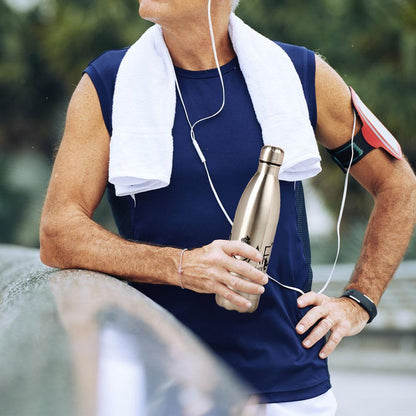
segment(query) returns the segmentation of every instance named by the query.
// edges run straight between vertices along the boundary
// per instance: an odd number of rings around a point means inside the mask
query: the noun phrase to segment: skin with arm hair
[[[374,207],[366,231],[361,253],[350,281],[345,289],[356,289],[367,295],[377,304],[393,276],[406,250],[416,222],[416,178],[406,159],[396,160],[380,149],[375,149],[350,169],[351,173],[374,198]],[[298,307],[314,306],[297,325],[298,333],[303,334],[317,324],[303,342],[304,347],[309,348],[330,331],[331,335],[320,353],[321,358],[326,358],[335,348],[344,337],[357,334],[364,328],[369,318],[368,313],[355,302],[347,298],[330,298],[322,294],[310,292],[298,298]],[[348,88],[336,72],[317,56],[316,89],[318,116],[317,134],[320,142],[329,149],[336,148],[350,139],[353,122],[351,98]],[[361,126],[357,124],[356,133]]]

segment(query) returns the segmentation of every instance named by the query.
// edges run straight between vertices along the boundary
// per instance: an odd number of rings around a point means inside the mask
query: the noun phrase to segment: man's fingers
[[[302,343],[305,348],[311,348],[320,340],[330,333],[330,334],[324,346],[319,353],[319,357],[323,359],[329,356],[344,337],[357,334],[363,329],[368,319],[367,315],[355,302],[345,298],[331,298],[325,295],[312,292],[308,292],[298,298],[298,306],[301,308],[308,306],[313,306],[298,323],[296,330],[299,334],[303,334],[312,328],[311,332],[305,338]]]
[[[318,323],[308,336],[304,339],[303,344],[305,348],[309,348],[316,344],[321,338],[325,337],[326,334],[334,327],[335,323],[327,316]]]
[[[315,292],[311,291],[306,293],[298,298],[297,302],[299,307],[302,308],[307,306],[316,305],[321,305],[324,301],[326,297],[324,296],[326,295],[319,294]]]
[[[334,350],[343,338],[344,336],[340,330],[334,328],[325,345],[321,350],[319,354],[319,357],[323,359],[327,358]]]
[[[252,304],[249,300],[240,295],[224,285],[219,285],[221,286],[217,288],[216,293],[223,297],[238,308],[239,311],[244,312],[251,308]]]
[[[227,277],[223,282],[230,288],[237,291],[246,293],[251,294],[262,294],[265,290],[263,286],[249,281],[244,279],[238,275],[233,273],[229,273]]]
[[[242,277],[250,280],[261,285],[267,284],[268,280],[267,276],[262,272],[258,270],[252,265],[246,262],[239,259],[228,257],[226,264],[227,269],[232,273],[234,273]]]
[[[182,283],[189,289],[202,293],[214,293],[223,297],[235,305],[240,309],[245,310],[249,309],[251,305],[241,294],[261,295],[264,291],[264,286],[268,281],[268,277],[247,261],[241,259],[248,259],[258,263],[262,258],[258,250],[246,244],[239,241],[216,240],[210,244],[201,248],[190,251],[186,257],[184,255],[182,266],[183,271],[182,278]]]
[[[311,309],[299,322],[296,327],[296,330],[299,334],[303,334],[307,331],[313,326],[321,319],[327,315],[328,311],[322,306],[318,306]],[[326,323],[322,325],[323,327],[327,326]]]
[[[238,256],[249,259],[255,262],[260,262],[263,258],[261,254],[258,250],[251,246],[247,244],[237,240],[231,240],[229,241],[224,241],[222,248],[227,255],[232,256]]]

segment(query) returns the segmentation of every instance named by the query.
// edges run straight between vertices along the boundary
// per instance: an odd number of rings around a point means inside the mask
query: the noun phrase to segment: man
[[[220,92],[207,15],[207,0],[139,0],[141,17],[161,26],[165,44],[175,68],[178,86],[173,132],[173,166],[169,186],[130,196],[117,197],[114,187],[107,184],[112,130],[112,102],[118,69],[126,51],[111,51],[90,64],[75,91],[69,106],[65,131],[52,174],[41,222],[41,257],[43,262],[54,267],[91,269],[122,277],[176,315],[255,388],[271,413],[292,415],[307,414],[333,415],[335,407],[330,388],[326,359],[343,337],[356,334],[362,330],[373,312],[350,297],[332,298],[309,291],[300,297],[268,280],[266,276],[248,263],[234,257],[239,256],[258,262],[263,258],[259,252],[243,242],[226,240],[231,228],[216,204],[207,180],[205,171],[189,138],[190,124],[212,114],[221,106]],[[213,179],[228,211],[233,213],[246,183],[255,171],[262,142],[262,130],[258,123],[228,30],[231,7],[235,8],[238,2],[229,0],[213,0],[211,10],[215,45],[225,85],[226,102],[221,114],[195,127],[197,138],[211,167]],[[380,147],[369,152],[351,168],[352,175],[374,196],[375,203],[356,268],[346,289],[353,289],[377,304],[403,256],[415,224],[416,202],[416,178],[407,162],[393,157]],[[322,59],[305,49],[281,44],[295,66],[300,78],[308,108],[310,120],[319,142],[329,149],[337,149],[350,140],[354,117],[350,91],[339,76]],[[282,181],[282,212],[268,273],[287,284],[310,291],[309,266],[305,260],[306,246],[298,231],[299,206],[295,197],[301,190],[300,181]],[[122,238],[105,230],[90,219],[106,188]],[[223,296],[239,309],[248,309],[251,303],[239,293],[262,294],[258,310],[252,314],[240,314],[220,308],[215,304],[214,294]],[[360,131],[363,123],[358,119],[354,134]],[[178,97],[181,90],[184,103]]]

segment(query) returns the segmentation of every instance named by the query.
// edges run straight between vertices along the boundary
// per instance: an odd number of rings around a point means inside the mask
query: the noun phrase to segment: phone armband
[[[363,124],[362,129],[362,134],[367,143],[374,148],[382,148],[397,159],[402,159],[403,155],[402,154],[401,146],[395,138],[389,131],[368,108],[361,100],[354,90],[350,87],[353,105],[359,116]]]
[[[354,90],[350,87],[353,106],[359,117],[362,123],[362,129],[354,136],[353,145],[353,150],[354,154],[352,162],[352,166],[356,163],[372,150],[376,148],[382,148],[392,156],[399,160],[403,157],[400,145],[393,135],[389,131],[361,100]],[[351,141],[335,149],[327,149],[333,159],[345,172],[350,164],[351,156]]]

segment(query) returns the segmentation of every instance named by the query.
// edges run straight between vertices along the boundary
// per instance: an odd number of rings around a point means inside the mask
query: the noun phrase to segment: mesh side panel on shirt
[[[309,235],[307,219],[305,203],[303,187],[302,182],[298,181],[295,184],[295,196],[297,215],[297,225],[300,237],[302,242],[304,255],[306,261],[308,265],[308,283],[306,288],[304,288],[305,291],[309,291],[311,290],[313,275],[311,264],[311,252]]]

